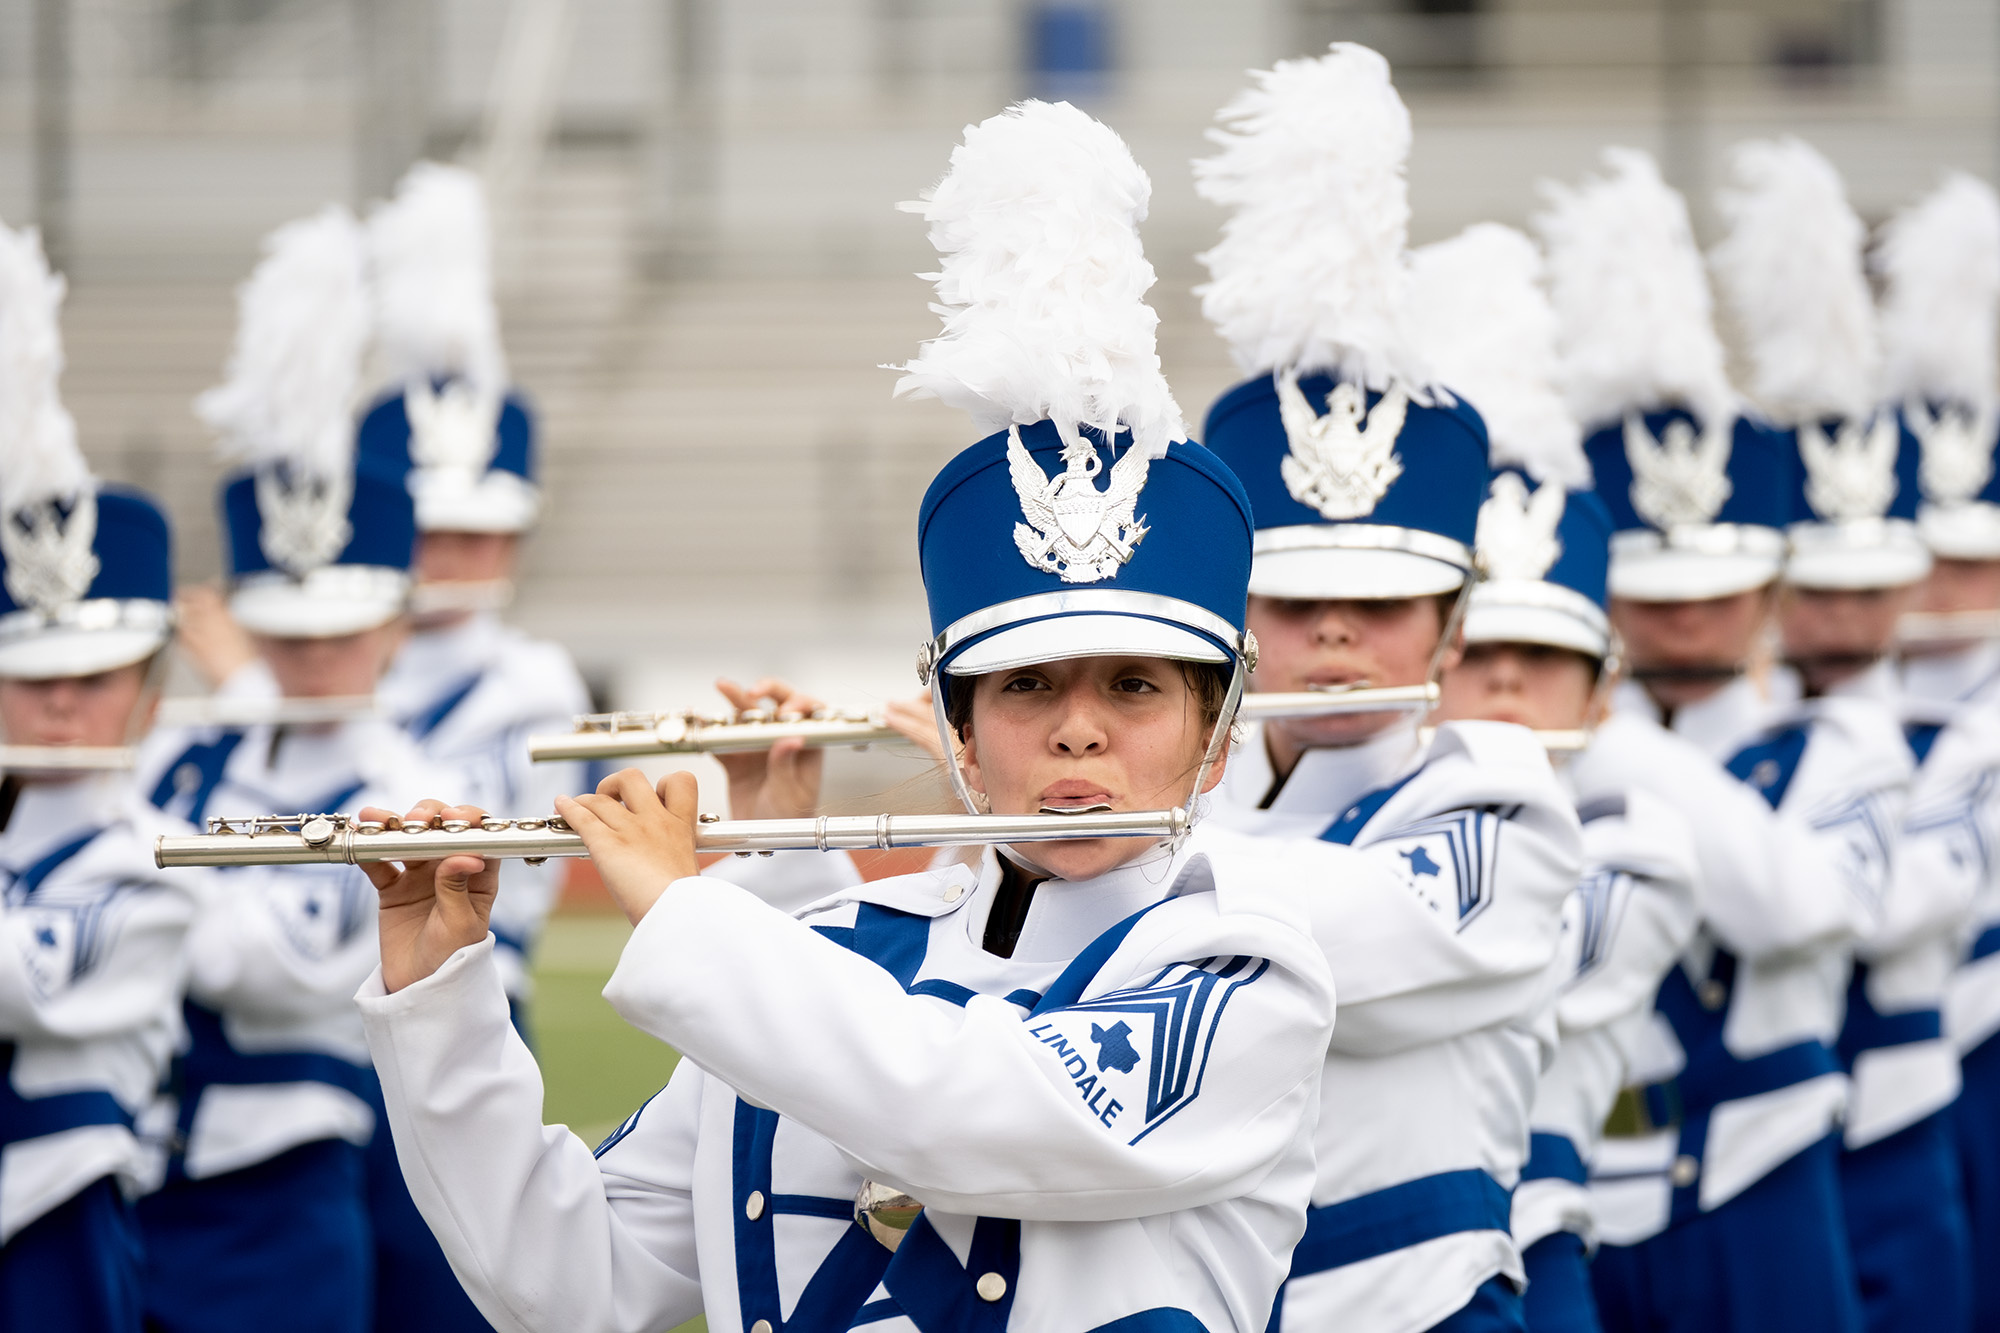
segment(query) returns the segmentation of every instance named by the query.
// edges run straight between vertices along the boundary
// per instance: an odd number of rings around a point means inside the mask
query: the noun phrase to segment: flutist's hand
[[[825,750],[806,746],[800,738],[788,738],[775,742],[769,750],[715,756],[729,777],[730,816],[737,819],[774,819],[806,817],[816,812],[819,803]],[[766,709],[778,715],[809,715],[824,706],[821,701],[776,678],[764,678],[747,687],[723,678],[716,682],[717,688],[736,710]]]
[[[405,863],[400,869],[393,863],[362,863],[362,868],[378,890],[380,947],[384,988],[392,993],[433,974],[452,954],[485,938],[498,884],[498,862],[456,854],[437,861]],[[444,819],[468,821],[475,825],[486,816],[483,810],[470,806],[448,806],[437,800],[426,800],[401,817],[403,823],[424,824]],[[395,826],[398,817],[385,809],[364,807],[358,818]]]
[[[556,812],[582,837],[604,885],[635,926],[674,880],[699,874],[696,846],[698,800],[696,778],[689,772],[668,773],[655,789],[637,768],[629,768],[605,778],[594,795],[556,798]]]

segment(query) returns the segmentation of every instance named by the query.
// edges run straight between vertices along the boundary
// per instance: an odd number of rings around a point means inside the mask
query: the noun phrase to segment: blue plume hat
[[[1466,641],[1535,643],[1565,648],[1599,659],[1609,654],[1611,638],[1607,613],[1607,576],[1613,519],[1604,504],[1592,491],[1567,489],[1558,481],[1546,481],[1536,488],[1520,470],[1506,468],[1495,475],[1480,514],[1477,549],[1486,578],[1472,590],[1465,626]]]
[[[462,377],[432,377],[379,398],[361,419],[356,445],[365,467],[404,478],[414,500],[419,531],[522,532],[533,526],[540,506],[534,417],[524,397],[512,391],[497,397]]]
[[[1189,442],[1170,443],[1161,457],[1148,459],[1135,445],[1114,448],[1087,426],[1067,445],[1052,421],[997,432],[960,453],[934,478],[921,507],[917,541],[934,635],[922,654],[921,675],[971,675],[1081,656],[1130,655],[1232,664],[1243,654],[1253,527],[1250,504],[1239,479],[1209,451]]]
[[[1795,460],[1783,433],[1745,416],[1716,414],[1708,423],[1687,409],[1676,407],[1642,413],[1635,411],[1588,434],[1584,448],[1613,524],[1608,585],[1612,595],[1643,601],[1705,600],[1763,587],[1777,577],[1782,566]]]
[[[399,479],[363,468],[332,481],[278,462],[226,481],[219,492],[231,583],[231,613],[250,631],[280,637],[336,637],[387,623],[403,610],[408,595],[415,534],[414,505]]]
[[[140,491],[101,485],[79,493],[66,504],[53,503],[4,515],[8,538],[0,541],[0,678],[37,679],[87,675],[143,661],[165,646],[173,626],[171,542],[168,520],[156,500]]]
[[[1785,580],[1794,586],[1833,589],[1868,589],[1906,586],[1927,575],[1932,555],[1918,531],[1920,447],[1900,412],[1884,409],[1870,417],[1808,421],[1785,433],[1795,452]]]
[[[1242,479],[1257,515],[1256,555],[1249,591],[1281,598],[1394,598],[1444,593],[1462,586],[1472,570],[1474,537],[1488,477],[1486,428],[1475,409],[1461,401],[1424,405],[1397,384],[1380,393],[1322,372],[1297,376],[1281,371],[1242,382],[1211,407],[1204,433],[1208,447]]]

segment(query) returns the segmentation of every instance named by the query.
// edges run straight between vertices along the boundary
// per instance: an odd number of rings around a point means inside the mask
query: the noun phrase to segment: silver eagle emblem
[[[1919,483],[1925,498],[1938,505],[1955,506],[1971,502],[1986,488],[1993,475],[1996,414],[1991,406],[1975,410],[1950,405],[1933,414],[1924,403],[1913,401],[1904,405],[1904,417],[1920,445]]]
[[[15,604],[49,614],[84,599],[101,565],[92,549],[96,526],[96,493],[87,484],[73,501],[65,517],[54,497],[23,507],[0,518],[0,554],[6,560],[5,585]]]
[[[1797,428],[1801,459],[1806,471],[1805,497],[1815,514],[1827,520],[1878,518],[1885,514],[1896,495],[1895,467],[1900,435],[1895,418],[1884,412],[1867,423],[1842,421],[1831,440],[1817,422],[1806,421]]]
[[[1496,475],[1478,515],[1475,544],[1489,577],[1502,580],[1542,580],[1560,556],[1562,547],[1556,533],[1566,508],[1566,490],[1559,484],[1543,483],[1530,494],[1521,475],[1510,471]]]
[[[1624,420],[1624,447],[1633,477],[1629,495],[1636,513],[1649,524],[1662,530],[1711,522],[1734,491],[1726,472],[1733,439],[1733,421],[1726,419],[1710,423],[1698,436],[1690,423],[1676,418],[1657,440],[1637,413],[1628,413]]]
[[[1337,383],[1326,399],[1327,414],[1318,416],[1299,387],[1297,373],[1288,369],[1274,375],[1282,422],[1291,449],[1280,465],[1281,475],[1294,499],[1333,520],[1368,516],[1404,470],[1395,448],[1406,420],[1410,396],[1400,384],[1393,384],[1368,411],[1364,390],[1348,382]]]
[[[476,475],[484,470],[497,449],[496,427],[502,404],[499,395],[483,391],[466,380],[454,380],[437,391],[427,382],[419,379],[406,387],[404,401],[411,434],[411,459],[417,467],[463,470]]]
[[[1148,531],[1142,517],[1135,517],[1136,502],[1148,476],[1150,459],[1134,447],[1112,466],[1107,486],[1100,490],[1094,482],[1104,465],[1091,441],[1079,432],[1063,444],[1064,471],[1050,479],[1021,442],[1018,426],[1009,432],[1008,456],[1010,475],[1026,521],[1013,527],[1017,548],[1030,565],[1072,583],[1091,583],[1115,576]]]
[[[346,515],[352,498],[352,478],[344,472],[332,479],[279,467],[268,467],[255,474],[255,497],[261,521],[259,545],[272,564],[295,578],[334,561],[350,540],[353,532]]]

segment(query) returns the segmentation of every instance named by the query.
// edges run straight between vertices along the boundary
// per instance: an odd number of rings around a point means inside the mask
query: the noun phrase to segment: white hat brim
[[[943,669],[950,675],[980,675],[1034,664],[1088,657],[1143,657],[1218,663],[1230,661],[1229,655],[1209,638],[1193,630],[1161,620],[1119,613],[1087,613],[1050,617],[1003,628],[979,640],[953,656]]]
[[[1464,584],[1466,571],[1445,561],[1406,551],[1357,548],[1310,548],[1259,552],[1254,556],[1249,588],[1252,595],[1291,600],[1395,599],[1431,596],[1456,591]]]

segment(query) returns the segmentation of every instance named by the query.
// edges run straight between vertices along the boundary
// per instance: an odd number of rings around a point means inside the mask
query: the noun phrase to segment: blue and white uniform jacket
[[[1991,821],[1962,825],[1965,834],[1977,833],[1982,839],[1977,852],[1987,862],[1961,927],[1956,969],[1949,982],[1945,1007],[1945,1033],[1962,1056],[2000,1032],[2000,858],[1993,855],[1999,831]],[[1902,664],[1901,682],[1914,718],[1947,723],[1939,742],[1954,733],[1984,738],[2000,718],[2000,643],[1988,642],[1954,652],[1911,659]],[[1919,771],[1920,797],[1913,801],[1912,826],[1921,818],[1923,773],[1931,761],[1926,759]],[[1918,832],[1910,827],[1905,835],[1914,839]]]
[[[174,1149],[168,1169],[198,1180],[254,1165],[302,1144],[334,1137],[365,1145],[373,1135],[375,1087],[352,992],[377,964],[376,890],[358,867],[342,865],[240,866],[214,872],[214,891],[188,938],[187,1034],[163,1097],[146,1114],[148,1134]],[[463,789],[464,780],[425,761],[405,734],[385,720],[360,720],[318,728],[204,728],[177,733],[170,744],[150,748],[140,787],[165,812],[200,826],[209,816],[347,812],[372,804],[403,811],[427,794]]]
[[[1323,1065],[1314,1205],[1282,1298],[1281,1328],[1403,1333],[1431,1328],[1498,1273],[1522,1282],[1521,1260],[1510,1234],[1510,1194],[1529,1155],[1529,1106],[1555,1040],[1553,999],[1566,973],[1560,955],[1563,907],[1582,871],[1581,839],[1575,810],[1529,731],[1504,724],[1465,721],[1440,727],[1426,753],[1411,722],[1355,747],[1309,750],[1277,792],[1263,736],[1255,726],[1231,759],[1212,820],[1269,838],[1347,843],[1376,874],[1305,887],[1315,929],[1341,997],[1341,1016]]]
[[[465,775],[472,784],[460,799],[504,817],[548,817],[556,795],[575,795],[587,789],[582,763],[531,763],[526,742],[529,734],[566,733],[590,706],[589,695],[568,653],[558,645],[530,638],[489,613],[480,613],[453,627],[412,633],[376,692],[385,709],[410,732],[426,756]],[[491,925],[501,950],[500,963],[511,995],[526,993],[526,956],[560,893],[568,862],[553,859],[539,866],[515,859],[504,862]]]
[[[1584,873],[1564,912],[1564,947],[1575,966],[1557,1002],[1559,1046],[1537,1089],[1531,1117],[1532,1151],[1512,1205],[1515,1240],[1523,1250],[1549,1234],[1568,1230],[1594,1245],[1596,1230],[1587,1177],[1609,1115],[1645,1039],[1660,983],[1692,939],[1699,922],[1694,831],[1686,817],[1658,797],[1617,783],[1621,750],[1652,744],[1662,733],[1650,722],[1628,715],[1611,719],[1596,731],[1588,748],[1558,770],[1575,799],[1583,827]]]
[[[1632,746],[1609,779],[1651,792],[1680,808],[1695,830],[1703,928],[1660,988],[1655,1017],[1632,1071],[1654,1132],[1605,1140],[1592,1173],[1600,1237],[1617,1245],[1636,1243],[1695,1213],[1715,1209],[1836,1128],[1844,1114],[1848,1085],[1834,1049],[1843,1023],[1853,944],[1879,921],[1911,770],[1910,752],[1892,715],[1868,700],[1835,698],[1776,705],[1748,678],[1738,678],[1709,698],[1676,711],[1670,736]],[[1640,687],[1627,684],[1617,692],[1617,708],[1656,720],[1660,714]]]
[[[153,865],[153,836],[187,831],[138,800],[122,774],[24,786],[0,837],[0,1129],[0,1245],[98,1179],[114,1174],[131,1191],[144,1182],[147,1162],[132,1127],[156,1089],[179,1031],[184,942],[208,877],[202,870],[161,872]]]
[[[870,883],[795,918],[714,877],[674,884],[637,926],[605,995],[629,1022],[684,1052],[671,1083],[596,1150],[541,1120],[542,1081],[511,1027],[489,942],[459,951],[434,976],[389,996],[374,977],[359,997],[410,1191],[480,1311],[501,1330],[656,1331],[703,1312],[715,1333],[819,1329],[896,1333],[1262,1330],[1306,1214],[1321,1059],[1333,1020],[1333,991],[1294,882],[1300,876],[1339,878],[1346,855],[1333,848],[1274,849],[1202,828],[1170,863],[1164,853],[1091,881],[1041,884],[1012,959],[985,953],[980,941],[1001,880],[996,860]],[[908,1192],[927,1206],[894,1255],[854,1223],[851,1203],[864,1178]]]

